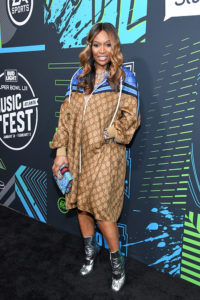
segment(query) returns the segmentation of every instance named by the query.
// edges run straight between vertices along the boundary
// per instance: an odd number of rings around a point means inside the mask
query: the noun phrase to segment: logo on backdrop
[[[35,134],[37,128],[38,120],[38,98],[36,98],[33,89],[27,79],[20,73],[15,69],[6,69],[4,73],[0,74],[0,89],[1,93],[0,102],[0,141],[6,146],[10,149],[15,150],[21,150],[25,148],[29,145],[33,138]]]
[[[200,0],[165,0],[165,16],[164,21],[168,20],[170,18],[174,17],[187,16],[191,16],[200,15]]]
[[[60,197],[57,202],[57,204],[59,211],[63,214],[65,214],[69,212],[70,211],[66,209],[65,198],[66,197]]]
[[[14,24],[18,26],[22,26],[26,24],[29,20],[31,16],[33,9],[33,0],[7,0],[7,7],[8,13],[10,18],[13,23]]]

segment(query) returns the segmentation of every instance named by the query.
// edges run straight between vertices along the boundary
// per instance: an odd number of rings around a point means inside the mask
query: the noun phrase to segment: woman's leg
[[[119,247],[118,228],[116,222],[104,221],[97,220],[98,224],[103,235],[106,240],[108,245],[111,252],[114,252],[118,250],[119,248]]]
[[[84,276],[88,274],[93,270],[94,262],[96,256],[100,249],[99,245],[97,244],[96,239],[94,228],[94,220],[92,216],[88,213],[83,211],[78,211],[78,218],[80,226],[80,229],[84,240],[85,260],[85,261],[83,265],[80,270],[80,275]]]
[[[78,219],[80,227],[81,232],[83,237],[93,236],[94,234],[94,220],[92,216],[87,212],[78,210]]]
[[[105,221],[98,221],[99,226],[103,235],[106,240],[110,250],[110,258],[112,270],[112,290],[117,292],[121,289],[124,284],[125,280],[125,270],[124,259],[119,248],[118,228],[116,223],[115,222]]]

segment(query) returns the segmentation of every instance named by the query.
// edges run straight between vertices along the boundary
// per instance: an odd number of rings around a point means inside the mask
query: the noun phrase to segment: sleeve
[[[56,156],[66,156],[67,155],[67,151],[65,146],[59,148],[57,148],[56,152]]]
[[[140,125],[141,120],[141,116],[139,110],[139,100],[137,84],[136,80],[133,74],[130,72],[127,76],[123,84],[121,100],[120,102],[118,118],[114,121],[112,126],[107,129],[109,137],[113,137],[117,143],[125,144],[129,144],[133,136],[137,129]]]
[[[72,77],[72,78],[69,85],[68,84],[67,90],[65,95],[65,99],[61,106],[60,110],[60,114],[59,118],[57,131],[56,131],[50,144],[50,148],[53,149],[57,148],[56,155],[57,156],[66,156],[68,143],[69,136],[67,123],[67,119],[69,112],[69,108],[70,104],[68,102],[69,98],[72,93],[72,92],[76,91],[78,82],[77,76],[82,72],[83,72],[83,68],[79,68]]]
[[[66,149],[68,145],[68,136],[67,117],[67,112],[66,114],[68,107],[68,97],[67,97],[62,104],[60,110],[59,120],[58,123],[58,127],[56,131],[50,144],[50,148],[53,149],[57,148],[56,155],[56,156],[65,155],[66,155]]]

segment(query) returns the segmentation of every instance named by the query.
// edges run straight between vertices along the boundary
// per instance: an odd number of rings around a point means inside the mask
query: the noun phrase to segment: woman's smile
[[[107,56],[99,56],[98,59],[102,61],[106,60],[107,58]]]

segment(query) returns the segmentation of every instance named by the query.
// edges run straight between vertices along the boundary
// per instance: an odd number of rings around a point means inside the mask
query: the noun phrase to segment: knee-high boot
[[[124,284],[125,280],[125,265],[124,258],[122,255],[120,250],[115,251],[117,252],[110,252],[110,256],[112,271],[112,290],[116,292],[117,292],[121,289]]]
[[[100,250],[100,246],[99,246],[96,241],[96,237],[94,234],[93,236],[85,237],[84,238],[85,256],[85,261],[83,265],[80,270],[80,274],[83,276],[84,276],[90,273],[93,269],[94,265],[94,261],[97,254]]]

